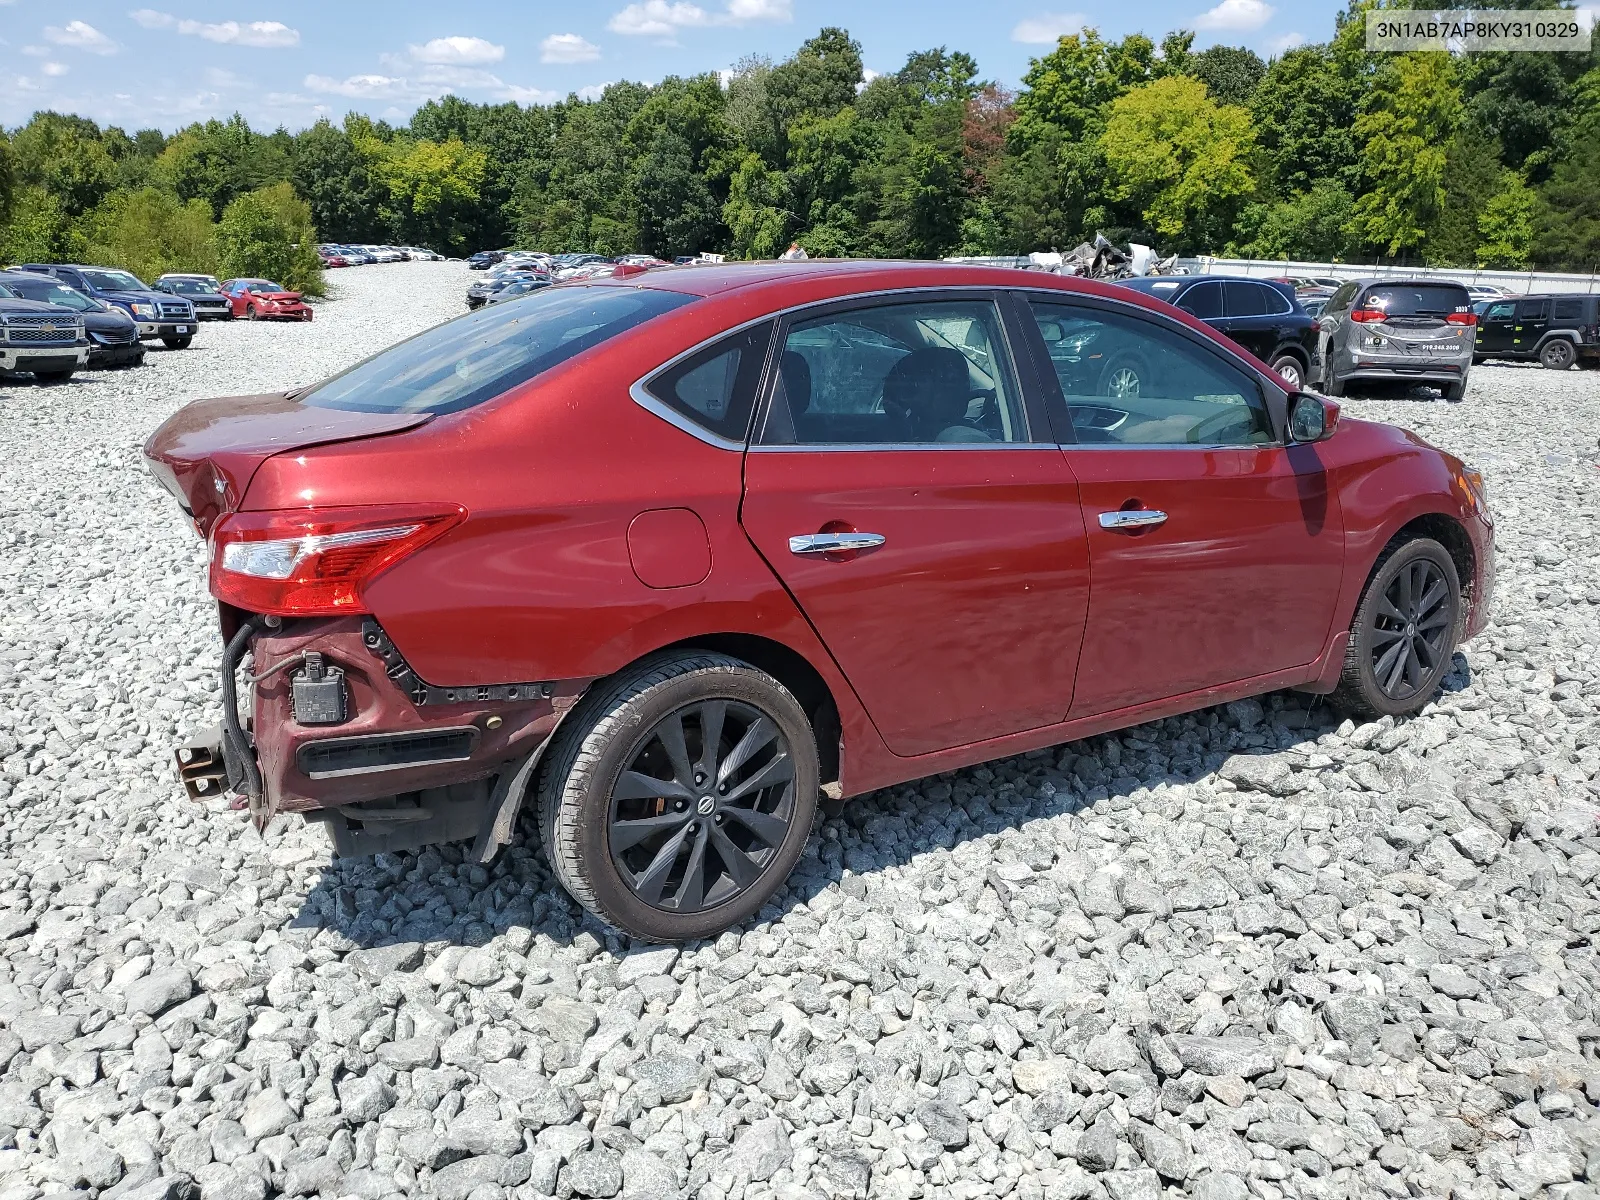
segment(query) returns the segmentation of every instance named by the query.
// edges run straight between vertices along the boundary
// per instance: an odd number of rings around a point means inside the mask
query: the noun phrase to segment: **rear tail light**
[[[361,590],[377,576],[466,518],[463,507],[398,505],[316,510],[230,513],[218,523],[211,536],[210,590],[218,600],[251,612],[284,616],[316,616],[366,612]]]
[[[1470,312],[1457,312],[1448,314],[1446,318],[1447,322],[1454,325],[1473,326],[1477,325],[1477,314]]]
[[[1319,319],[1313,318],[1310,327],[1310,331],[1314,333],[1320,333],[1322,327]]]
[[[1374,309],[1353,309],[1349,316],[1350,320],[1358,323],[1379,322],[1385,320],[1386,314],[1382,310]]]

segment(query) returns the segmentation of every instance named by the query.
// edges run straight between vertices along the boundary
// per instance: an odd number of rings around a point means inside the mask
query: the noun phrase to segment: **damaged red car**
[[[644,940],[705,937],[753,915],[782,885],[807,840],[820,791],[839,797],[1280,688],[1326,693],[1359,714],[1406,714],[1426,704],[1450,669],[1456,644],[1485,627],[1495,571],[1492,520],[1478,473],[1403,429],[1342,418],[1334,401],[1296,390],[1198,320],[1158,301],[1092,282],[961,265],[814,262],[646,269],[555,287],[446,322],[303,391],[191,403],[149,438],[147,460],[207,540],[224,650],[224,727],[178,755],[192,794],[234,790],[259,822],[285,811],[326,823],[340,854],[364,854],[463,838],[482,862],[511,839],[520,807],[531,804],[557,878],[598,917]]]
[[[268,319],[310,321],[314,315],[313,309],[305,303],[301,292],[289,290],[272,281],[263,279],[232,279],[222,283],[222,291],[229,301],[231,317],[253,320],[264,320]]]

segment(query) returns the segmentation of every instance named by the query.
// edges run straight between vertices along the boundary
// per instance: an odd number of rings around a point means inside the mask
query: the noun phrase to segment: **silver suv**
[[[1319,314],[1323,391],[1338,398],[1361,382],[1396,381],[1419,382],[1438,387],[1448,401],[1463,398],[1472,360],[1477,320],[1466,286],[1445,280],[1415,279],[1354,280],[1341,285]]]

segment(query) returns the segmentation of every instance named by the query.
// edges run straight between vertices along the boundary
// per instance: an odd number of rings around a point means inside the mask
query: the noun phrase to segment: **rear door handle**
[[[1167,521],[1168,516],[1165,512],[1157,510],[1117,510],[1099,513],[1099,525],[1106,530],[1122,531],[1160,526]]]
[[[811,555],[860,551],[875,548],[884,544],[886,540],[885,536],[874,532],[852,532],[821,533],[791,536],[788,541],[789,551],[797,555]]]

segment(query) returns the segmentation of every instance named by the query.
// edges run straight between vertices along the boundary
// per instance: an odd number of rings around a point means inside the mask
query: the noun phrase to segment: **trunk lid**
[[[429,413],[374,413],[303,406],[290,393],[202,400],[186,405],[160,426],[145,443],[144,453],[152,473],[177,499],[204,538],[221,515],[237,509],[259,465],[274,455],[306,447],[387,434],[414,428],[432,419]]]

